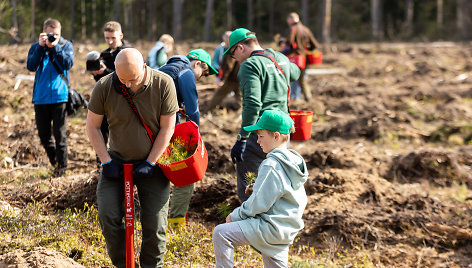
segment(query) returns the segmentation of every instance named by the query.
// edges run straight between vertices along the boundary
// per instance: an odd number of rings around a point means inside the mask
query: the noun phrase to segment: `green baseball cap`
[[[235,30],[234,30],[229,37],[229,47],[224,53],[224,54],[228,53],[233,46],[242,41],[248,38],[252,37],[256,37],[256,35],[252,32],[249,30],[245,28],[239,28]]]
[[[189,52],[187,56],[188,59],[192,60],[199,60],[205,63],[209,66],[210,70],[210,75],[214,74],[218,74],[218,71],[212,66],[211,65],[211,58],[208,52],[204,50],[199,48],[200,49],[195,49]]]
[[[290,130],[294,123],[291,117],[286,113],[280,110],[265,110],[262,115],[255,125],[247,126],[243,128],[245,131],[252,132],[263,129],[269,130],[274,132],[278,132],[282,134],[290,134]]]

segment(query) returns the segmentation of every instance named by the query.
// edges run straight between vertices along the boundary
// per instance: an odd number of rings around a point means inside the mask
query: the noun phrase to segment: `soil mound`
[[[466,183],[470,188],[472,185],[471,165],[472,154],[466,150],[460,150],[456,152],[448,152],[439,150],[421,149],[404,155],[398,156],[393,160],[393,165],[386,176],[401,183],[408,183],[417,182],[421,179],[429,180],[435,184],[441,186],[450,186],[453,181],[461,183]]]
[[[16,250],[5,254],[0,256],[0,268],[84,268],[84,266],[78,263],[64,255],[58,252],[49,249],[38,247],[27,252],[20,250]]]

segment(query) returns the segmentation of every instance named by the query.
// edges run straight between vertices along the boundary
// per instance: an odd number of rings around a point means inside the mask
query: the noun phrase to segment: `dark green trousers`
[[[166,248],[166,236],[167,218],[169,203],[169,195],[170,189],[169,182],[160,169],[156,169],[155,177],[150,179],[134,179],[134,183],[137,187],[141,208],[142,242],[139,262],[142,268],[149,268],[162,267]],[[104,177],[101,173],[97,188],[98,216],[103,235],[105,238],[108,253],[114,265],[119,268],[126,266],[125,245],[124,208],[124,179],[117,180]]]
[[[186,216],[189,206],[193,194],[194,188],[194,184],[192,184],[185,186],[181,187],[173,186],[173,191],[171,200],[169,218],[177,218],[186,217]]]

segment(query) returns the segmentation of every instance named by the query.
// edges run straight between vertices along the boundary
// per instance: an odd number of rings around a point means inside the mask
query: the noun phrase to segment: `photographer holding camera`
[[[114,66],[115,59],[118,53],[125,48],[129,48],[132,46],[125,40],[123,40],[123,35],[120,23],[115,21],[110,21],[104,24],[104,37],[106,42],[109,47],[103,51],[99,54],[95,51],[90,52],[87,56],[87,70],[91,72],[96,82],[103,77],[115,71],[115,64]],[[108,124],[106,117],[102,120],[101,131],[103,136],[106,144],[107,144],[109,135]]]
[[[61,23],[55,19],[48,18],[43,25],[43,31],[39,36],[38,42],[34,43],[29,50],[27,61],[27,69],[31,71],[35,72],[35,78],[32,101],[34,105],[36,126],[41,143],[45,150],[51,164],[54,168],[54,175],[59,176],[64,175],[68,160],[67,147],[66,122],[66,104],[68,100],[69,87],[67,81],[69,81],[69,72],[73,64],[74,56],[74,51],[72,43],[61,36]],[[53,141],[52,134],[55,136]]]

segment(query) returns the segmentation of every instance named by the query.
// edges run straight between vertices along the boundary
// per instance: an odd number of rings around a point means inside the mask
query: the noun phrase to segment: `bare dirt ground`
[[[290,146],[303,155],[311,173],[305,186],[309,202],[304,214],[305,226],[296,243],[332,252],[345,248],[361,248],[367,251],[373,263],[380,267],[472,267],[472,195],[469,190],[472,185],[472,44],[440,43],[421,44],[344,44],[334,46],[332,52],[325,56],[323,65],[311,68],[340,68],[346,71],[342,74],[310,76],[309,81],[314,97],[311,102],[292,102],[292,109],[313,111],[316,115],[313,123],[311,139],[303,142],[293,141]],[[41,203],[52,210],[83,207],[84,203],[94,203],[98,175],[94,153],[85,134],[84,111],[68,121],[70,168],[66,176],[59,178],[38,174],[37,179],[20,184],[15,179],[23,172],[48,167],[48,161],[37,137],[31,100],[32,82],[22,81],[15,90],[16,74],[32,75],[25,68],[28,45],[16,46],[0,46],[0,131],[1,189],[0,199],[20,208],[33,201]],[[189,214],[192,220],[215,224],[223,221],[219,215],[222,204],[239,205],[236,193],[235,172],[229,156],[240,122],[240,110],[231,96],[221,104],[222,109],[203,115],[201,121],[201,131],[209,156],[209,165],[205,179],[197,183]],[[74,44],[77,53],[72,73],[72,86],[87,95],[92,91],[94,81],[85,70],[85,55],[98,46],[87,44]],[[36,248],[32,253],[6,253],[0,256],[0,267],[21,266],[35,252],[46,260],[49,253]],[[211,97],[215,80],[209,78],[200,85],[199,100],[202,109]],[[141,51],[147,52],[152,44],[137,44]],[[197,44],[211,51],[217,44]],[[184,54],[191,45],[187,44],[177,48]]]

